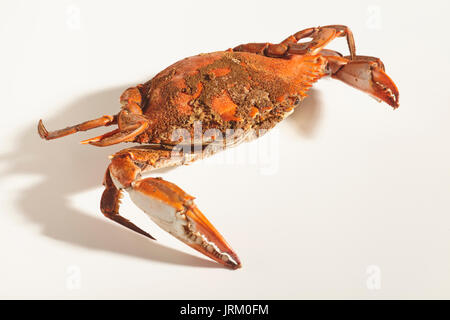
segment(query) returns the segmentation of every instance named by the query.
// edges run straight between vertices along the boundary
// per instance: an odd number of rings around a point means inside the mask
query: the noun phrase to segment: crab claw
[[[186,244],[219,263],[233,269],[241,268],[241,263],[237,255],[223,237],[206,218],[196,206],[193,202],[194,197],[187,194],[176,185],[160,178],[146,178],[132,183],[131,187],[127,189],[133,202],[142,210],[157,224],[163,229],[171,234]]]
[[[395,84],[385,72],[380,64],[373,61],[355,60],[353,61],[349,61],[332,74],[332,77],[340,80],[356,88],[369,94],[377,99],[384,101],[395,109],[399,106],[399,92]]]

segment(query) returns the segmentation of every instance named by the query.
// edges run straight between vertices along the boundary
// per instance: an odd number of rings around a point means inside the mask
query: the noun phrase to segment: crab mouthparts
[[[231,268],[236,269],[241,267],[241,263],[237,255],[223,237],[206,218],[196,206],[193,202],[193,197],[188,195],[174,184],[161,179],[148,178],[133,183],[131,190],[126,190],[129,192],[131,200],[153,220],[160,227],[178,239],[191,247],[221,264]]]

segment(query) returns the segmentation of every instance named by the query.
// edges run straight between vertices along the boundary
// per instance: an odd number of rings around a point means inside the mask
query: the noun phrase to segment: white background
[[[420,1],[404,3],[399,1],[237,1],[107,1],[2,1],[0,5],[0,83],[2,116],[0,120],[0,298],[288,298],[450,298],[450,127],[448,13],[449,1]],[[99,209],[102,178],[108,162],[108,155],[130,144],[97,149],[77,142],[105,131],[100,129],[49,142],[39,139],[35,128],[40,117],[51,130],[119,111],[118,97],[126,87],[143,82],[177,60],[199,53],[221,50],[248,42],[278,42],[303,28],[328,24],[347,24],[354,32],[358,53],[381,57],[400,90],[400,107],[397,111],[336,80],[320,80],[298,110],[262,142],[273,147],[270,172],[263,171],[265,164],[198,163],[159,173],[198,198],[196,203],[234,247],[244,264],[237,272],[222,268],[157,228],[126,197],[121,212],[133,218],[159,240],[154,243],[104,218]],[[346,53],[345,40],[339,39],[330,46]],[[235,149],[245,152],[245,145]]]

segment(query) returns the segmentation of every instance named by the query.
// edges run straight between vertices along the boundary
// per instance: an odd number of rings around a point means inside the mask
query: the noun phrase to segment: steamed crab
[[[127,89],[120,97],[121,109],[117,115],[108,115],[63,129],[48,132],[40,120],[38,130],[41,137],[48,140],[102,126],[118,125],[116,129],[97,137],[86,140],[81,143],[102,147],[124,142],[133,142],[141,145],[121,150],[112,156],[103,181],[105,188],[101,200],[101,211],[105,216],[130,229],[152,239],[151,235],[120,215],[119,208],[122,190],[127,191],[134,203],[162,228],[183,242],[221,264],[235,269],[240,267],[241,263],[237,255],[221,235],[194,204],[194,198],[172,183],[159,178],[143,178],[142,174],[152,170],[184,164],[206,157],[226,148],[258,136],[248,133],[271,129],[293,111],[316,80],[328,75],[369,94],[395,108],[399,106],[399,95],[397,87],[384,71],[384,65],[378,58],[356,55],[353,35],[348,27],[339,24],[301,30],[278,44],[264,43],[254,43],[244,44],[228,50],[198,55],[181,60],[170,66],[145,83]],[[348,57],[324,47],[336,37],[346,37],[350,53]],[[213,130],[214,134],[199,136],[195,134],[195,124],[200,122],[204,132]],[[189,140],[173,134],[180,129],[189,135]],[[232,131],[233,143],[223,141]],[[298,42],[307,37],[310,41]]]

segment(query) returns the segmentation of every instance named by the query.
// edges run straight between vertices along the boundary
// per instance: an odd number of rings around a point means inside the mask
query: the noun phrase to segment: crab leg
[[[383,63],[380,58],[369,56],[357,55],[352,59],[351,56],[344,56],[340,53],[336,51],[327,49],[323,49],[320,53],[322,56],[329,57],[339,57],[347,59],[342,61],[346,62],[344,64],[348,62],[348,60],[356,60],[360,61],[375,62],[377,66],[383,70],[384,72],[385,68]]]
[[[330,42],[337,37],[346,37],[352,61],[356,55],[356,51],[355,44],[352,32],[348,27],[341,25],[331,25],[317,28],[309,28],[298,32],[278,44],[264,43],[251,43],[238,46],[233,49],[233,51],[242,51],[265,55],[271,57],[282,57],[288,54],[295,54],[300,55],[307,54],[314,55],[319,53]],[[312,38],[311,42],[297,43],[300,40],[305,38]]]
[[[353,35],[348,27],[340,25],[330,25],[322,27],[306,29],[296,33],[278,44],[262,43],[251,43],[238,46],[233,49],[235,51],[244,51],[264,55],[270,57],[277,57],[281,58],[290,55],[314,55],[319,54],[326,59],[326,63],[325,67],[333,78],[340,80],[351,86],[367,93],[379,100],[386,102],[394,108],[399,107],[399,93],[395,84],[384,71],[384,65],[381,60],[375,57],[356,55],[355,45]],[[324,48],[328,43],[337,37],[345,37],[346,37],[350,52],[350,56],[343,57],[340,53]],[[310,42],[296,43],[303,38],[312,38]]]
[[[346,26],[342,25],[328,25],[321,27],[315,28],[311,28],[300,31],[281,42],[281,44],[288,45],[292,45],[292,48],[297,48],[297,50],[302,50],[301,54],[308,53],[304,50],[310,50],[310,54],[315,54],[327,45],[331,41],[336,37],[346,37],[347,42],[350,53],[351,59],[352,61],[356,55],[356,49],[353,34],[350,29]],[[304,38],[312,38],[313,40],[309,42],[302,44],[297,44],[297,42]],[[333,33],[330,31],[332,30],[336,31]]]
[[[113,156],[105,178],[105,190],[102,197],[101,208],[104,215],[132,230],[151,238],[154,238],[118,214],[119,199],[121,190],[125,189],[134,203],[142,210],[160,227],[188,245],[219,263],[234,269],[241,267],[239,258],[223,237],[200,211],[193,202],[194,198],[172,183],[159,178],[140,178],[142,172],[165,167],[182,164],[183,160],[173,156],[171,151],[163,148],[157,149],[138,147],[123,150]]]
[[[84,131],[103,126],[108,126],[113,124],[117,124],[119,128],[99,136],[82,141],[83,144],[89,144],[102,147],[128,141],[133,141],[135,137],[144,132],[152,122],[144,116],[141,109],[142,99],[140,91],[140,85],[129,88],[121,95],[120,100],[122,108],[118,115],[112,116],[108,115],[59,130],[48,132],[41,119],[38,124],[38,132],[41,138],[48,140],[58,138],[75,133],[80,131]]]
[[[62,129],[48,132],[43,123],[42,120],[39,121],[38,126],[38,132],[41,138],[48,140],[59,138],[68,135],[73,134],[80,131],[86,131],[95,128],[103,126],[108,126],[116,122],[116,118],[109,115],[105,115],[97,119],[91,120],[72,126]]]
[[[128,141],[133,141],[134,138],[145,131],[149,126],[151,121],[142,115],[142,111],[141,107],[142,101],[142,97],[139,89],[140,85],[129,88],[120,96],[120,103],[122,104],[122,108],[117,117],[118,129],[109,132],[100,136],[88,139],[81,142],[83,144],[89,144],[101,147],[108,146]]]

